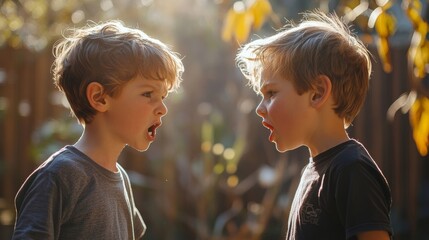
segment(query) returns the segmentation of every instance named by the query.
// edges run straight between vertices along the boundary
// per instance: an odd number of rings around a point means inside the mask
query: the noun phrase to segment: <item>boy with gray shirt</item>
[[[117,161],[122,149],[127,145],[139,151],[145,151],[156,138],[156,130],[161,124],[161,119],[168,111],[163,101],[169,92],[178,88],[183,70],[183,64],[176,54],[164,44],[139,30],[128,28],[117,20],[74,30],[54,47],[54,53],[56,58],[53,66],[54,80],[58,88],[64,92],[71,107],[72,112],[84,128],[82,135],[74,145],[66,146],[54,154],[31,174],[20,189],[15,200],[17,214],[13,239],[112,239],[140,239],[147,228],[135,204],[128,175]]]

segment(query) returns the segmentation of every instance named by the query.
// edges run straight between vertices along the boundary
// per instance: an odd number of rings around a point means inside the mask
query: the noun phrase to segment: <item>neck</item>
[[[329,149],[349,140],[350,139],[345,129],[344,128],[344,124],[342,119],[338,118],[330,118],[329,121],[324,121],[324,123],[319,124],[317,134],[313,135],[307,146],[309,148],[311,157],[314,157],[323,152]]]
[[[336,146],[349,140],[350,139],[346,133],[342,136],[336,136],[332,138],[325,139],[325,141],[322,141],[317,144],[317,146],[309,148],[311,157],[315,157],[321,153],[330,149]]]
[[[91,127],[85,127],[82,135],[78,141],[73,145],[75,147],[82,152],[92,159],[96,163],[110,171],[115,172],[119,172],[116,166],[118,158],[124,146],[118,146],[107,141],[104,139],[109,139],[102,136],[104,135],[98,133],[95,129],[91,129]]]

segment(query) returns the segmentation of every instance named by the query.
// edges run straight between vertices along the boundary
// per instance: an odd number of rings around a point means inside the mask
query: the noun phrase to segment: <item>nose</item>
[[[168,109],[163,101],[162,102],[161,100],[160,105],[156,110],[156,114],[162,116],[166,115],[168,111]]]
[[[266,114],[267,113],[266,108],[263,101],[261,101],[257,107],[256,110],[256,114],[263,118],[264,118],[264,117]]]

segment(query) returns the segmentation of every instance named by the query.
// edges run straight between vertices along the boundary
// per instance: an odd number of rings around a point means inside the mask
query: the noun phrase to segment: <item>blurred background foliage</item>
[[[3,236],[10,234],[13,223],[13,197],[27,175],[50,154],[65,144],[72,144],[79,136],[81,128],[70,115],[65,100],[53,87],[49,72],[52,45],[67,28],[84,26],[90,21],[97,22],[112,19],[119,19],[129,26],[138,28],[170,45],[182,55],[186,70],[182,88],[167,98],[168,113],[155,141],[147,152],[139,153],[126,147],[119,160],[130,174],[137,204],[149,228],[144,239],[217,239],[221,240],[260,239],[283,239],[290,205],[301,171],[308,157],[305,148],[280,155],[266,139],[267,133],[254,112],[259,98],[247,87],[234,61],[238,46],[250,40],[274,34],[288,20],[298,20],[302,11],[319,8],[327,12],[336,12],[352,25],[361,39],[374,50],[377,67],[387,74],[392,74],[396,68],[406,69],[410,76],[403,79],[407,90],[392,102],[380,121],[388,120],[393,121],[398,110],[408,117],[416,149],[423,158],[428,155],[429,119],[429,98],[428,2],[415,0],[394,1],[390,0],[263,0],[94,0],[72,1],[62,0],[0,0],[0,50],[14,55],[1,55],[2,62],[15,61],[12,72],[0,64],[0,112],[1,134],[5,136],[0,149],[0,175],[8,187],[0,191],[0,226],[6,226]],[[426,231],[416,228],[417,220],[409,222],[395,207],[392,216],[398,239],[429,239]],[[395,66],[392,56],[392,46],[397,46],[399,41],[408,46],[406,66]],[[38,69],[27,75],[24,82],[16,72],[25,71],[24,59],[31,59],[31,64],[44,59],[46,69]],[[32,96],[33,102],[25,98],[24,92]],[[31,115],[37,115],[37,121],[30,122]],[[9,138],[21,133],[24,137],[14,137],[14,142]],[[26,84],[32,80],[41,82]],[[8,89],[15,89],[12,94]],[[48,105],[42,108],[39,104]]]

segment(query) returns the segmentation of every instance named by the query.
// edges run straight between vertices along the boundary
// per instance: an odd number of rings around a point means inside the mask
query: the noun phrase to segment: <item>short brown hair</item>
[[[90,123],[96,112],[89,103],[86,97],[86,89],[89,83],[97,82],[103,85],[106,94],[113,96],[119,92],[124,83],[138,76],[150,79],[166,81],[169,91],[177,89],[181,81],[181,76],[184,70],[183,64],[177,54],[173,52],[164,44],[158,40],[150,37],[140,30],[126,27],[119,21],[111,21],[103,23],[92,24],[80,29],[70,29],[69,34],[64,35],[64,39],[55,44],[53,50],[55,60],[52,67],[54,82],[59,89],[64,92],[70,105],[72,112],[81,123]]]
[[[254,41],[241,48],[236,59],[238,66],[256,92],[259,93],[261,84],[261,74],[263,70],[285,79],[291,79],[298,93],[301,94],[313,88],[313,80],[322,75],[328,76],[332,83],[332,93],[336,105],[333,109],[339,117],[344,118],[346,126],[349,126],[360,110],[364,102],[368,88],[371,69],[371,63],[370,54],[364,45],[351,31],[348,26],[339,19],[337,15],[333,14],[328,15],[320,11],[305,12],[302,21],[297,25],[291,22],[280,32],[270,37]]]

